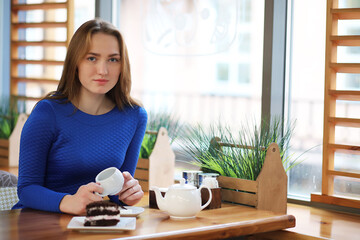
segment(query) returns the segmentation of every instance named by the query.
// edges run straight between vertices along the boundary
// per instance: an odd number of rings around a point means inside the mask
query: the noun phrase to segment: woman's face
[[[108,34],[100,33],[96,33],[92,35],[90,47],[89,51],[79,63],[78,66],[78,73],[81,84],[81,93],[85,93],[87,95],[104,95],[114,87],[118,80],[120,73],[120,69],[121,65],[120,60],[120,54],[119,45],[116,37]]]

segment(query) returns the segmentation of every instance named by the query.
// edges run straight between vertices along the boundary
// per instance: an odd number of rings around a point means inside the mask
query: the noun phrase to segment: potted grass
[[[17,121],[20,114],[25,112],[25,105],[17,102],[16,98],[12,97],[2,97],[0,103],[0,166],[9,166],[9,147],[10,149],[9,139],[16,126]]]
[[[188,137],[181,140],[180,144],[184,152],[192,157],[193,161],[192,163],[198,166],[205,172],[213,172],[219,174],[219,184],[222,188],[221,192],[223,200],[254,206],[258,208],[280,212],[286,212],[287,184],[287,179],[286,172],[298,164],[300,156],[296,157],[286,155],[294,127],[294,123],[284,129],[281,119],[273,118],[268,125],[264,120],[260,127],[255,124],[251,126],[248,124],[243,125],[238,132],[234,132],[228,127],[221,124],[216,125],[212,125],[208,128],[198,125],[189,129]]]
[[[266,150],[271,143],[275,142],[279,145],[280,156],[286,172],[300,163],[300,156],[295,157],[286,155],[290,147],[290,141],[294,127],[294,123],[288,126],[283,130],[281,121],[277,118],[273,118],[270,125],[264,120],[260,127],[256,124],[251,125],[247,124],[243,125],[238,132],[234,133],[228,126],[219,124],[215,125],[211,125],[207,128],[199,124],[188,129],[188,133],[186,138],[182,138],[180,144],[182,146],[183,152],[191,156],[193,160],[191,163],[199,167],[205,172],[213,172],[223,176],[233,177],[250,180],[256,180],[263,166],[266,154]],[[244,145],[244,148],[239,147]]]
[[[140,158],[148,159],[152,152],[154,148],[157,137],[157,134],[160,128],[163,127],[168,130],[168,134],[170,141],[171,145],[179,135],[181,131],[183,126],[180,122],[179,118],[176,117],[164,111],[162,112],[156,112],[158,113],[149,112],[148,117],[148,121],[144,138],[141,147],[139,157]]]

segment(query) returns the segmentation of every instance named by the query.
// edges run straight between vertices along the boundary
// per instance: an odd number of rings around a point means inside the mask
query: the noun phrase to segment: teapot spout
[[[163,197],[161,192],[159,188],[155,186],[153,186],[152,189],[154,190],[156,198],[156,202],[160,210],[165,211],[167,211],[167,207],[166,207],[167,205],[165,201],[165,197]]]

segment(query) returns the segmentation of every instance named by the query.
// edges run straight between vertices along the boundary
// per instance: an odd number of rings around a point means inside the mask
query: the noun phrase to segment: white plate
[[[144,208],[140,207],[132,206],[124,206],[127,210],[121,208],[120,206],[119,210],[120,208],[120,216],[123,217],[136,217],[143,212],[144,212]]]
[[[136,218],[134,217],[120,217],[120,221],[116,225],[112,226],[84,226],[85,216],[82,216],[78,217],[73,217],[66,228],[75,230],[84,231],[97,231],[101,232],[106,231],[118,231],[131,230],[135,230],[136,226]]]

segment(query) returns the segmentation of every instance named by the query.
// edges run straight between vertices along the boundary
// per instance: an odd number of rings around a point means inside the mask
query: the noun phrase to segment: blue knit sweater
[[[20,147],[18,193],[19,201],[12,209],[27,207],[47,211],[60,212],[59,206],[63,197],[68,194],[75,194],[80,186],[94,181],[97,174],[104,169],[113,166],[117,167],[122,171],[128,171],[133,175],[136,167],[139,153],[146,127],[147,119],[147,112],[142,107],[127,107],[121,111],[116,107],[108,113],[101,115],[90,115],[78,110],[70,103],[61,103],[57,100],[42,100],[36,106],[30,115],[22,130]],[[111,201],[120,203],[116,196],[110,196]]]

